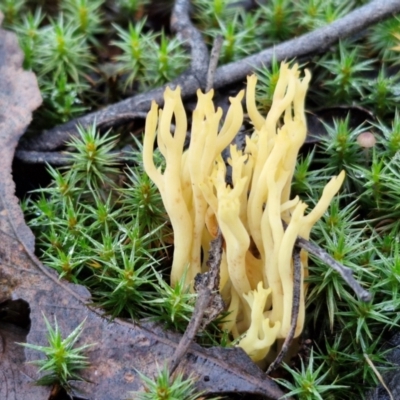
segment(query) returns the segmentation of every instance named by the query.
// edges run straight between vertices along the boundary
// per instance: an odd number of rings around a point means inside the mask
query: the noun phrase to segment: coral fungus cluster
[[[302,80],[297,65],[291,68],[286,63],[282,65],[271,108],[265,118],[258,112],[255,102],[256,76],[248,77],[246,96],[247,111],[254,128],[253,134],[248,137],[243,151],[231,145],[229,162],[232,168],[232,185],[226,184],[226,166],[220,154],[233,140],[243,123],[242,92],[230,99],[231,104],[221,128],[222,110],[213,106],[212,91],[205,94],[198,91],[198,103],[193,113],[189,148],[184,152],[184,145],[188,124],[179,88],[165,90],[165,105],[161,111],[154,102],[146,120],[143,156],[145,170],[159,189],[174,231],[174,254],[170,284],[175,284],[187,270],[187,283],[191,284],[196,274],[205,270],[208,251],[210,241],[221,231],[225,242],[221,267],[220,291],[230,311],[229,320],[222,327],[236,336],[246,333],[239,345],[256,361],[263,359],[276,339],[286,337],[290,328],[293,294],[293,269],[292,252],[297,235],[308,239],[313,226],[326,210],[333,196],[337,193],[344,179],[344,173],[331,179],[314,209],[305,215],[307,205],[298,198],[290,198],[291,183],[299,150],[305,140],[307,131],[304,110],[304,101],[310,78],[309,71]],[[155,167],[153,159],[154,142],[156,138],[159,150],[167,162],[164,171]],[[302,283],[299,314],[295,335],[300,334],[304,323],[304,287]],[[301,252],[302,281],[307,268],[307,253]],[[176,129],[171,133],[172,120]]]

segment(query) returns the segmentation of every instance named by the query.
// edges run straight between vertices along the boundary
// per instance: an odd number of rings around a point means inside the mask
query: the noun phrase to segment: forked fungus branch
[[[235,97],[230,98],[231,105],[221,128],[222,109],[215,109],[212,99],[213,91],[204,94],[198,91],[198,102],[192,118],[191,141],[188,150],[184,151],[184,142],[188,124],[179,88],[166,90],[164,95],[165,105],[160,111],[154,101],[146,121],[143,157],[145,170],[158,187],[173,227],[175,245],[171,277],[172,286],[180,279],[187,268],[187,283],[192,285],[195,275],[205,270],[207,261],[201,259],[201,254],[207,255],[210,241],[215,238],[220,227],[225,243],[221,265],[220,291],[225,302],[229,305],[230,317],[223,327],[236,337],[246,332],[239,344],[255,362],[264,359],[276,338],[285,338],[290,330],[293,293],[293,268],[292,251],[298,236],[308,240],[312,228],[326,210],[344,180],[344,172],[328,182],[317,205],[305,215],[307,205],[297,197],[290,198],[290,188],[299,150],[306,138],[306,124],[304,112],[304,102],[311,74],[306,70],[302,79],[297,64],[291,68],[283,63],[270,111],[265,118],[257,111],[255,100],[256,76],[249,76],[247,82],[246,101],[247,111],[254,127],[252,137],[247,137],[244,152],[231,145],[232,187],[226,184],[226,167],[220,152],[232,142],[243,122],[242,91]],[[304,321],[304,293],[306,286],[301,284],[300,303],[295,336],[302,332]],[[156,137],[159,150],[166,159],[165,171],[157,169],[153,160],[154,144]],[[302,282],[307,272],[307,252],[301,250]],[[171,133],[172,120],[176,131]]]

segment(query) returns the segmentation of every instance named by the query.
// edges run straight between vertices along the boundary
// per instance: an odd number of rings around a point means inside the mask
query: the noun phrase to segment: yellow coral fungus
[[[172,286],[178,281],[189,264],[186,283],[191,285],[196,274],[205,270],[205,259],[211,239],[221,230],[225,243],[222,259],[220,289],[232,318],[222,326],[236,336],[245,333],[239,344],[255,361],[262,360],[276,339],[286,337],[290,328],[293,296],[293,268],[292,251],[297,235],[308,239],[312,227],[325,211],[343,182],[344,173],[331,179],[314,209],[304,216],[307,205],[296,198],[290,199],[290,188],[298,153],[306,137],[306,122],[304,112],[304,102],[310,78],[309,72],[301,79],[297,64],[291,68],[283,62],[270,110],[265,119],[257,110],[255,102],[256,76],[249,76],[246,95],[247,112],[254,127],[253,135],[247,137],[244,151],[230,146],[231,186],[226,183],[227,169],[220,153],[231,143],[243,123],[242,92],[230,99],[231,104],[221,129],[222,110],[216,110],[212,101],[212,91],[206,94],[198,92],[198,104],[193,113],[190,146],[184,151],[187,123],[179,89],[167,89],[164,94],[165,106],[160,112],[154,103],[146,120],[143,161],[145,170],[158,187],[173,227],[175,244],[171,278]],[[166,161],[165,171],[157,170],[153,160],[153,150],[156,137],[159,148]],[[295,335],[299,335],[304,325],[304,284],[302,284],[300,298],[301,303]],[[307,254],[302,251],[301,258],[303,269],[307,267]],[[171,133],[171,123],[174,118],[175,132]]]
[[[280,328],[280,321],[277,322],[271,326],[269,319],[264,317],[264,309],[267,299],[271,292],[271,289],[264,289],[261,281],[257,287],[257,289],[243,296],[251,309],[251,323],[246,335],[239,343],[239,347],[242,347],[250,356],[255,361],[259,361],[265,358],[271,345],[275,342]]]

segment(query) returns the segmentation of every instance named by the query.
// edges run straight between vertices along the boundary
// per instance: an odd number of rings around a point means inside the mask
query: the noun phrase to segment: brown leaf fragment
[[[15,343],[26,341],[27,330],[13,324],[1,322],[0,329],[0,341],[1,345],[0,360],[0,398],[6,400],[33,399],[47,399],[48,388],[33,386],[33,379],[20,371],[20,366],[24,365],[25,359],[24,349]]]
[[[0,350],[0,400],[43,400],[55,395],[51,387],[35,386],[34,382],[38,378],[37,367],[27,362],[44,356],[33,350],[18,346],[15,342],[27,342],[43,346],[48,344],[43,313],[52,324],[55,316],[64,338],[86,318],[83,333],[78,341],[77,346],[89,343],[97,343],[86,351],[91,365],[81,374],[85,381],[70,383],[74,391],[82,398],[93,400],[116,400],[129,398],[129,392],[139,390],[142,386],[137,374],[137,370],[149,375],[154,375],[158,366],[173,355],[181,336],[168,332],[155,325],[142,325],[116,319],[111,322],[98,310],[88,306],[90,295],[86,288],[59,280],[54,271],[42,265],[34,254],[34,237],[24,221],[23,214],[14,195],[15,187],[11,173],[11,165],[16,145],[31,119],[31,112],[40,105],[41,100],[35,77],[32,73],[21,70],[22,54],[18,47],[15,35],[0,29]],[[276,400],[283,395],[277,385],[263,374],[240,349],[205,349],[192,343],[180,366],[188,377],[191,373],[197,380],[197,388],[212,393],[237,392],[262,394]]]
[[[11,232],[8,220],[16,215],[21,214],[18,202],[14,195],[15,187],[11,174],[11,165],[15,149],[19,140],[32,118],[31,114],[42,102],[35,75],[31,72],[22,71],[23,54],[18,46],[18,42],[15,34],[0,29],[0,147],[0,183],[1,181],[0,191],[7,205],[7,210],[3,209],[0,212],[0,229],[6,232]],[[21,218],[17,226],[25,242],[33,247],[34,237]]]
[[[20,369],[24,366],[25,358],[24,350],[14,342],[25,341],[28,330],[22,316],[19,324],[6,321],[13,316],[18,321],[20,315],[27,316],[21,311],[27,308],[22,306],[20,301],[10,302],[19,298],[13,296],[13,291],[18,285],[20,277],[15,274],[8,274],[1,265],[5,263],[9,265],[15,262],[15,255],[23,251],[22,246],[16,242],[9,220],[15,218],[15,223],[24,241],[33,247],[34,239],[32,234],[24,222],[18,202],[14,195],[15,187],[11,173],[11,166],[14,152],[19,139],[31,119],[31,112],[41,104],[41,98],[35,75],[22,69],[23,54],[19,48],[17,39],[14,34],[0,29],[0,195],[7,207],[0,205],[0,343],[0,398],[5,400],[34,399],[45,399],[48,388],[33,386],[33,379]],[[4,17],[0,12],[0,23]]]

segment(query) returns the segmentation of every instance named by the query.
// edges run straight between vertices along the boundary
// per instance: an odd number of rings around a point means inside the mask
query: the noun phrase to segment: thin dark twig
[[[340,274],[343,279],[353,290],[360,300],[366,302],[370,301],[372,297],[370,293],[361,286],[353,276],[353,271],[349,268],[341,264],[336,260],[332,257],[325,251],[318,246],[303,238],[298,236],[294,245],[305,250],[317,257],[323,262],[336,271]],[[282,222],[284,229],[287,229],[287,224],[283,221]]]
[[[56,166],[67,166],[73,164],[75,160],[71,154],[67,152],[43,152],[23,150],[17,150],[15,153],[15,158],[27,164],[48,164]],[[132,156],[126,151],[113,151],[107,154],[112,155],[115,162],[117,163],[131,165],[129,164],[133,164]]]
[[[139,112],[122,113],[118,113],[117,115],[110,116],[110,118],[109,119],[105,119],[98,123],[97,122],[97,127],[101,128],[114,127],[136,119],[144,119],[148,116],[146,112],[137,111]]]
[[[169,366],[171,375],[173,373],[188,350],[198,331],[203,328],[220,314],[224,308],[223,300],[218,292],[220,277],[220,265],[222,257],[222,235],[219,231],[217,238],[212,241],[210,245],[209,258],[208,263],[209,267],[209,271],[202,274],[198,274],[195,278],[195,290],[198,294],[194,310],[190,321],[170,362]]]
[[[322,53],[329,50],[330,47],[339,40],[349,37],[368,28],[386,18],[392,17],[396,13],[400,12],[400,0],[374,0],[352,11],[345,16],[335,21],[330,24],[295,38],[291,39],[235,62],[222,66],[217,70],[214,87],[220,87],[242,79],[247,75],[253,73],[254,69],[270,64],[274,57],[278,62],[295,58],[304,57],[309,57],[317,53]]]
[[[287,336],[285,339],[281,349],[275,360],[271,363],[267,370],[266,374],[268,375],[273,371],[280,365],[290,346],[294,337],[295,332],[297,324],[300,306],[301,280],[302,268],[300,256],[300,250],[294,247],[293,252],[293,295],[291,317],[291,326]]]
[[[195,27],[190,18],[190,0],[176,0],[171,17],[171,27],[176,33],[178,38],[184,41],[184,42],[190,50],[191,54],[191,64],[190,71],[196,78],[199,82],[199,86],[203,87],[206,80],[207,72],[209,61],[209,53],[206,44],[200,31]]]
[[[400,0],[373,0],[367,4],[352,11],[348,15],[314,31],[287,41],[236,62],[225,65],[217,69],[214,81],[214,88],[220,88],[232,83],[243,79],[256,68],[270,64],[274,55],[278,62],[287,59],[310,56],[313,52],[325,50],[338,41],[355,34],[400,11]],[[201,60],[200,57],[192,58],[192,67],[172,82],[168,84],[143,94],[137,95],[94,112],[78,118],[44,132],[36,138],[28,141],[21,142],[21,147],[32,150],[43,151],[53,150],[61,146],[68,140],[69,136],[76,133],[76,125],[89,126],[96,122],[100,124],[111,118],[117,118],[118,114],[125,114],[133,111],[148,111],[153,100],[161,106],[163,105],[163,93],[166,87],[180,85],[182,92],[182,97],[185,99],[194,95],[199,87],[205,87],[208,63],[204,42],[199,48],[198,54],[202,54],[205,58]],[[181,22],[188,21],[188,29],[184,30],[185,35],[189,35],[189,43],[192,47],[192,52],[196,52],[193,43],[200,43],[197,39],[200,34],[192,25],[188,16],[189,1],[177,0],[174,9],[173,18],[176,22],[176,26],[179,30],[186,25],[180,22],[181,17],[180,12],[186,17]],[[204,74],[200,67],[201,62],[205,67]]]
[[[16,150],[15,154],[15,158],[27,164],[48,164],[56,166],[62,166],[71,165],[74,161],[73,157],[67,152],[60,152],[21,150]],[[102,128],[115,127],[132,120],[139,119],[145,119],[148,114],[144,112],[130,112],[132,113],[119,114],[111,118],[104,120],[96,126]],[[119,163],[132,164],[132,157],[130,157],[126,151],[122,150],[123,151],[114,151],[110,152]]]
[[[296,246],[297,246],[307,251],[317,257],[323,262],[333,269],[338,272],[345,281],[352,289],[361,301],[367,302],[370,301],[372,297],[370,293],[361,286],[353,276],[353,271],[349,268],[344,266],[337,261],[326,252],[322,249],[316,245],[300,237],[296,238]]]
[[[394,400],[394,397],[391,391],[387,385],[384,379],[381,374],[376,367],[372,361],[367,353],[363,353],[363,355],[370,367],[373,371],[375,375],[378,379],[379,381],[386,391],[388,395],[390,400]]]
[[[213,46],[211,51],[209,67],[208,67],[206,87],[205,91],[207,92],[213,88],[215,73],[217,68],[223,41],[224,40],[222,35],[218,35],[214,40]]]
[[[22,150],[16,150],[14,157],[18,160],[28,164],[48,164],[56,166],[61,166],[70,165],[73,163],[73,159],[70,154],[63,152],[45,152]]]

